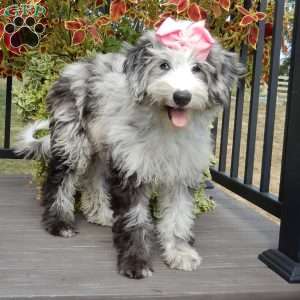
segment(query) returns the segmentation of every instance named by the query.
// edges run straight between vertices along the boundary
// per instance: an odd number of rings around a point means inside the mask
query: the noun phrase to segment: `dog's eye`
[[[160,69],[165,70],[170,70],[170,65],[166,62],[164,62],[160,64]]]
[[[193,73],[197,73],[201,72],[201,67],[197,64],[192,67],[192,71]]]

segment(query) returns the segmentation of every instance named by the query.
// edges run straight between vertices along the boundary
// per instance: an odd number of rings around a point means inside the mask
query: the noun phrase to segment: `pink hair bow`
[[[189,49],[194,50],[198,59],[202,61],[206,59],[214,42],[214,40],[208,31],[205,27],[205,21],[194,22],[188,21],[176,21],[171,18],[167,18],[159,27],[156,32],[156,36],[160,43],[161,43],[167,47],[174,49]]]

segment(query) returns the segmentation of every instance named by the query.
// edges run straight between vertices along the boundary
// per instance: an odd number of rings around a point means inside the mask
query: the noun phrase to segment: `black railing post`
[[[252,184],[253,179],[253,175],[255,156],[255,149],[256,137],[257,125],[259,102],[260,86],[262,70],[262,65],[264,45],[265,20],[259,22],[259,35],[257,43],[257,46],[254,57],[253,66],[252,80],[251,84],[252,86],[250,100],[250,106],[248,126],[247,140],[246,155],[245,165],[244,184]],[[269,1],[263,0],[260,1],[259,9],[261,12],[265,12],[268,2]]]
[[[278,250],[267,250],[258,257],[269,266],[273,270],[290,282],[300,282],[300,1],[296,1],[294,23],[290,73],[286,121],[283,156],[280,192],[279,197],[282,202],[282,209],[280,233]]]
[[[270,73],[268,85],[268,91],[266,111],[266,115],[264,135],[264,141],[262,163],[261,175],[260,190],[262,192],[269,192],[270,178],[272,158],[273,143],[273,139],[275,124],[275,118],[277,95],[278,79],[280,67],[280,57],[283,25],[283,21],[285,2],[284,0],[279,0],[281,1],[276,1],[275,6],[273,31],[272,40],[272,45],[270,66]]]
[[[4,148],[8,149],[10,147],[10,143],[11,123],[11,117],[12,97],[12,78],[10,75],[6,80],[6,91],[5,110],[5,123],[4,142]]]
[[[5,120],[4,137],[4,141],[3,145],[0,145],[0,159],[13,159],[22,158],[21,156],[17,156],[14,152],[13,148],[11,146],[11,126],[12,104],[12,88],[13,80],[12,76],[8,76],[6,80],[6,86],[5,107]]]

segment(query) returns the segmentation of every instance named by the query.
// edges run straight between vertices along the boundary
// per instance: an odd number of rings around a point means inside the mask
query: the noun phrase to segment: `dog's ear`
[[[237,54],[233,52],[230,52],[224,49],[218,44],[216,43],[212,48],[207,60],[208,65],[211,67],[209,72],[208,79],[208,89],[210,101],[220,104],[226,104],[230,96],[230,92],[233,85],[236,80],[241,77],[245,76],[246,72],[245,66],[239,62],[239,59]]]
[[[127,49],[126,59],[123,66],[123,70],[127,78],[129,83],[129,87],[131,94],[135,97],[137,101],[141,102],[145,96],[145,92],[147,85],[149,72],[150,70],[149,66],[151,63],[153,55],[150,50],[153,46],[152,38],[148,35],[141,37],[136,44],[136,45]]]

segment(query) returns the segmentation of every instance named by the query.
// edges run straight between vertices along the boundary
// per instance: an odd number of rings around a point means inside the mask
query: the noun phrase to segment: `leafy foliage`
[[[272,29],[274,6],[274,2],[270,0],[266,12],[258,11],[259,0],[249,1],[252,5],[248,10],[243,7],[244,0],[126,0],[114,0],[110,1],[102,0],[43,0],[9,1],[2,1],[6,8],[0,9],[0,38],[1,42],[0,57],[1,66],[0,73],[3,77],[12,74],[21,78],[23,70],[28,68],[28,60],[24,59],[24,53],[47,53],[52,56],[58,56],[66,62],[70,62],[87,55],[87,51],[116,51],[123,41],[134,42],[142,30],[159,26],[163,20],[170,16],[177,19],[190,19],[194,21],[205,20],[208,27],[212,33],[226,48],[239,50],[242,43],[250,44],[249,54],[253,54],[260,33],[256,22],[266,20],[265,42],[264,60],[265,65],[269,65]],[[12,36],[16,33],[9,33],[6,25],[13,22],[16,14],[25,19],[29,16],[34,17],[36,23],[42,24],[45,28],[44,33],[39,37],[40,41],[38,47],[33,48],[23,44],[18,47],[13,47],[11,43]],[[284,43],[291,30],[288,20],[291,16],[286,13],[284,24],[283,49],[287,48]],[[264,79],[267,79],[267,67],[264,71]],[[25,10],[23,5],[27,5]]]
[[[60,58],[54,57],[48,54],[41,54],[38,56],[28,54],[26,56],[28,68],[23,72],[23,81],[22,86],[18,85],[14,90],[15,102],[22,117],[26,121],[47,118],[47,115],[44,102],[49,89],[53,83],[58,77],[59,70],[65,64]]]
[[[195,215],[200,215],[200,214],[209,212],[214,210],[216,206],[215,202],[211,197],[207,195],[206,190],[206,180],[211,180],[211,178],[209,170],[208,170],[203,174],[201,183],[198,189],[193,191],[194,195],[194,211]],[[155,191],[153,191],[152,196],[150,203],[150,210],[152,215],[154,219],[158,219],[157,220],[161,218],[161,214],[159,210],[158,202],[158,198],[159,194]]]

